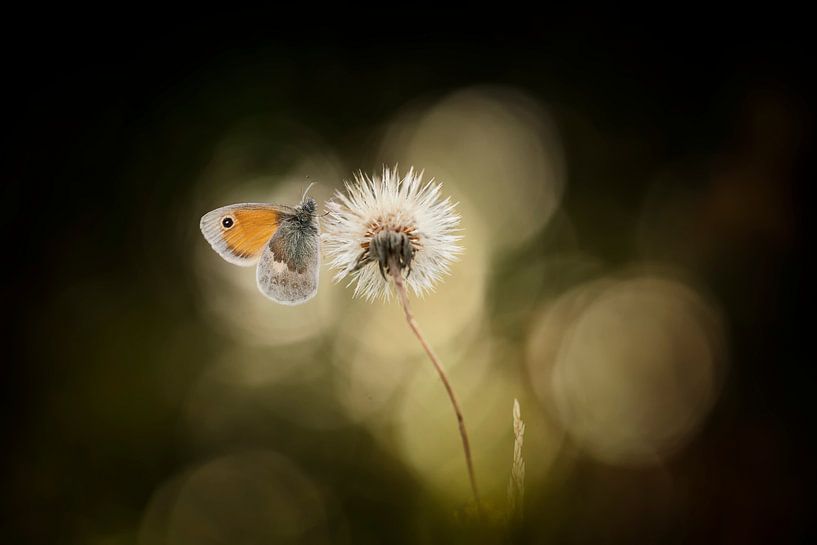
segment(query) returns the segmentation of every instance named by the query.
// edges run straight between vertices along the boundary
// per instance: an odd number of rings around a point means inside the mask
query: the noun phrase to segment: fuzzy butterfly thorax
[[[296,207],[296,210],[299,220],[304,223],[308,222],[313,219],[316,212],[317,203],[316,203],[315,199],[310,197],[305,200],[302,205]]]
[[[275,257],[275,261],[286,265],[290,271],[301,273],[305,272],[314,256],[319,252],[318,226],[315,212],[316,204],[314,199],[310,199],[302,205],[296,208],[294,213],[283,218],[282,224],[275,236],[273,236],[269,243]]]

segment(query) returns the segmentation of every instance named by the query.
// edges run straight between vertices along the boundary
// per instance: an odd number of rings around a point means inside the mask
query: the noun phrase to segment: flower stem
[[[421,332],[411,310],[401,270],[397,263],[392,262],[389,267],[389,273],[392,277],[408,324],[422,346],[436,370],[447,392],[457,418],[460,433],[471,486],[478,512],[482,514],[482,509],[474,472],[469,440],[463,416],[455,393],[450,383],[446,372],[432,349]]]

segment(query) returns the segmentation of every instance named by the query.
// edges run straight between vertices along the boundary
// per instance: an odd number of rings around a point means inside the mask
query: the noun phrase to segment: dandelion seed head
[[[460,216],[455,211],[456,204],[441,196],[441,184],[433,180],[422,182],[423,173],[410,169],[402,179],[396,169],[384,168],[382,176],[370,176],[360,172],[354,176],[354,181],[345,183],[346,192],[336,192],[335,197],[327,205],[328,214],[324,224],[322,242],[330,268],[336,270],[335,281],[350,278],[349,284],[355,287],[355,295],[371,300],[390,297],[392,288],[383,271],[386,254],[399,256],[398,263],[406,284],[418,297],[433,289],[443,276],[449,273],[449,267],[461,252],[459,229]]]

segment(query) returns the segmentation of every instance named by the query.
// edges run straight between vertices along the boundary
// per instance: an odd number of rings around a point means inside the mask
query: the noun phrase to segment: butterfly
[[[306,192],[300,205],[294,207],[262,203],[248,203],[225,206],[207,213],[201,218],[200,227],[203,235],[217,253],[228,262],[241,266],[251,266],[257,263],[256,278],[259,290],[267,297],[280,304],[295,305],[306,302],[316,294],[318,286],[320,257],[320,241],[315,199],[306,197]]]

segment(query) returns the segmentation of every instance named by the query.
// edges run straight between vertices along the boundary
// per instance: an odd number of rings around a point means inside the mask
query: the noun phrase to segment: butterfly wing
[[[275,233],[264,248],[257,269],[257,284],[263,294],[277,303],[292,305],[300,304],[310,299],[317,293],[320,258],[319,237],[317,230],[305,232],[294,228],[284,223]]]
[[[251,266],[258,260],[266,244],[277,230],[285,210],[275,205],[259,203],[245,203],[221,207],[206,214],[201,218],[200,227],[205,238],[216,252],[228,262],[241,266]]]

